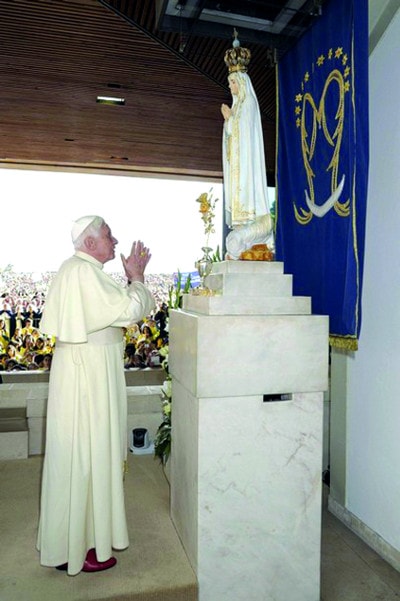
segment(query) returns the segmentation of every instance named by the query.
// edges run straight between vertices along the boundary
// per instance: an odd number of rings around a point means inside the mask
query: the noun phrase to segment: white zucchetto
[[[73,225],[71,231],[72,242],[74,243],[77,239],[84,231],[87,227],[93,223],[97,216],[93,215],[89,216],[84,216],[73,222]]]

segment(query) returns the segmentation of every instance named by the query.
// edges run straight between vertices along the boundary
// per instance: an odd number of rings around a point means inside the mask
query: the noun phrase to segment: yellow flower
[[[210,233],[215,233],[213,221],[215,217],[215,206],[218,199],[213,199],[212,187],[208,193],[204,192],[195,200],[200,204],[199,212],[201,213],[201,218],[204,224],[204,231],[207,237],[207,244]]]

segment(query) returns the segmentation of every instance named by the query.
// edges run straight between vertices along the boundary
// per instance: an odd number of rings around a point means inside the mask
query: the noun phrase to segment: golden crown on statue
[[[241,47],[238,38],[238,33],[236,29],[234,29],[234,40],[232,44],[232,48],[227,50],[224,57],[224,61],[228,69],[229,73],[238,72],[238,71],[245,72],[247,71],[247,68],[251,59],[251,53],[249,49]]]

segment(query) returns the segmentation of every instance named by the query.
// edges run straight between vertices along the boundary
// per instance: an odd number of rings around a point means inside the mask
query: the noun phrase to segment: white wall
[[[336,382],[332,382],[332,407],[337,400],[338,407],[343,406],[343,399],[337,393],[343,383],[339,381],[340,376],[346,383],[346,432],[340,433],[332,423],[331,438],[341,436],[346,448],[345,454],[338,454],[335,474],[335,449],[332,463],[333,497],[339,500],[349,512],[395,549],[400,551],[400,283],[400,15],[399,9],[370,57],[370,162],[364,282],[362,301],[363,312],[359,351],[345,358],[346,365],[335,371],[344,358],[334,353],[333,358]],[[335,482],[341,479],[344,486],[344,496],[335,488]],[[339,474],[343,457],[345,458],[345,474]],[[336,447],[344,448],[336,439]]]

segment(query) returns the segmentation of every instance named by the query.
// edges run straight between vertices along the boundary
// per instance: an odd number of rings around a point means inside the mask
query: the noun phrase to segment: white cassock
[[[86,253],[76,252],[74,256],[64,262],[54,280],[47,296],[40,328],[46,334],[56,336],[56,345],[50,375],[47,417],[46,449],[43,471],[40,518],[37,545],[42,566],[55,566],[68,562],[68,573],[73,576],[81,571],[87,552],[91,548],[95,548],[98,560],[105,561],[112,555],[112,549],[124,549],[129,545],[124,503],[123,474],[127,451],[127,401],[123,362],[123,338],[122,327],[131,325],[149,314],[154,307],[153,297],[143,284],[134,281],[128,288],[123,288],[102,271],[103,265]]]

